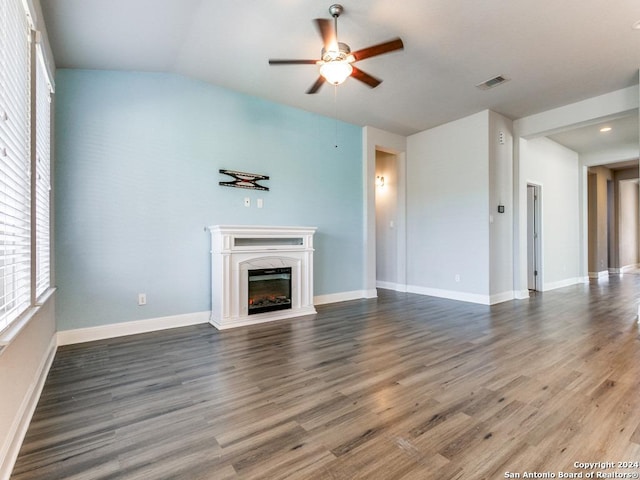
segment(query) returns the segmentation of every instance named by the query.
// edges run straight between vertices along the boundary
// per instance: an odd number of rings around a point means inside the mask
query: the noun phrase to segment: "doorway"
[[[375,212],[376,234],[376,287],[399,290],[398,271],[398,219],[399,215],[398,194],[398,159],[395,153],[376,150],[375,171]]]
[[[540,233],[541,219],[541,186],[527,183],[527,275],[528,289],[531,291],[541,291],[542,287],[541,282],[541,237]]]

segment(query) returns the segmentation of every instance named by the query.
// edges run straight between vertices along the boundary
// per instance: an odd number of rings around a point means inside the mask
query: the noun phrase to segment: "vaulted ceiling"
[[[378,0],[362,1],[343,0],[344,12],[339,19],[339,39],[355,50],[399,36],[404,40],[405,50],[358,61],[358,67],[384,81],[374,90],[351,78],[338,87],[325,84],[315,96],[304,93],[318,77],[316,65],[268,66],[268,58],[319,59],[322,42],[312,19],[329,17],[330,2],[292,0],[41,0],[44,15],[57,67],[171,72],[191,76],[223,87],[360,125],[368,125],[406,136],[488,108],[514,119],[638,84],[640,60],[640,30],[632,27],[640,18],[640,0],[546,0],[530,1],[406,0],[395,2]],[[510,81],[486,91],[474,86],[497,75],[506,76]]]

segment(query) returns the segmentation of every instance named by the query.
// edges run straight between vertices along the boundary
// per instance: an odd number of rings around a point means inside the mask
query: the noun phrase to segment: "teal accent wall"
[[[58,330],[65,330],[210,310],[210,238],[204,227],[216,224],[317,226],[314,272],[315,295],[363,290],[363,228],[362,131],[360,127],[238,93],[173,74],[77,70],[58,70],[56,78],[55,157],[55,248]],[[217,171],[222,168],[269,175],[268,192],[222,187],[217,182],[230,179]],[[147,306],[137,306],[137,293],[147,293]],[[252,208],[243,207],[243,198],[251,197]],[[256,209],[257,198],[264,199],[264,208]]]

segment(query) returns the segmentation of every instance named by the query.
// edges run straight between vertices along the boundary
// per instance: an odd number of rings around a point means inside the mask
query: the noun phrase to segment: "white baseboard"
[[[314,305],[320,305],[345,301],[367,298],[377,298],[377,293],[375,289],[372,290],[360,290],[344,292],[315,296],[314,299]]]
[[[406,292],[457,300],[461,301],[491,305],[515,299],[516,295],[514,291],[509,291],[487,296],[454,291],[450,291],[423,287],[403,285],[389,282],[378,281],[376,287],[401,292]],[[526,296],[528,299],[528,290]]]
[[[363,292],[364,296],[362,298],[370,299],[371,298],[376,298],[378,297],[377,293],[377,289],[373,288],[375,289],[364,290]]]
[[[556,289],[574,285],[584,283],[582,277],[575,277],[553,282],[545,283],[543,286],[543,291],[548,291]],[[608,276],[608,272],[604,272],[605,276]]]
[[[526,290],[522,290],[514,292],[515,299],[521,299],[519,300],[531,298],[530,297],[530,293],[528,289]]]
[[[126,322],[71,330],[59,331],[57,334],[58,345],[66,345],[118,337],[122,336],[149,332],[179,327],[208,323],[211,315],[209,311],[170,316]]]
[[[486,295],[476,294],[464,292],[454,291],[418,286],[408,285],[407,288],[407,292],[454,300],[487,305],[490,305],[491,300],[490,296]]]
[[[609,273],[608,269],[603,271],[595,272],[590,272],[588,273],[588,277],[592,279],[598,279],[606,277],[608,277]]]
[[[513,291],[508,291],[496,294],[492,294],[490,297],[490,305],[492,305],[512,300],[516,298],[516,293]]]
[[[54,359],[57,347],[57,340],[55,335],[53,335],[47,349],[46,353],[26,394],[12,425],[9,437],[12,439],[5,451],[0,452],[0,458],[2,461],[0,465],[0,480],[9,480],[25,436],[39,400],[43,388],[50,369]]]
[[[317,313],[313,305],[301,308],[291,309],[262,313],[258,315],[252,315],[240,317],[235,317],[225,318],[223,323],[219,318],[211,317],[209,323],[219,330],[224,330],[238,327],[247,326],[298,317],[313,315]]]
[[[390,282],[381,281],[377,281],[376,284],[377,287],[380,288],[404,293],[407,292],[407,285]]]

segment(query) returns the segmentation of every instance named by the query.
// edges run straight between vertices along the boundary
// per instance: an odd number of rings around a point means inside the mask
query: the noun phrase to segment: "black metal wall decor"
[[[259,184],[258,181],[263,180],[269,180],[269,176],[236,171],[224,169],[220,169],[219,173],[231,176],[234,180],[233,181],[219,182],[219,185],[240,188],[269,191],[269,188]]]

